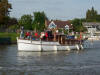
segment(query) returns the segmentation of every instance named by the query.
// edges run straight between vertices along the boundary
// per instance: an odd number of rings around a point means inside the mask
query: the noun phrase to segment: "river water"
[[[52,52],[18,52],[17,47],[17,45],[10,45],[6,46],[0,46],[0,75],[100,75],[100,49],[98,48],[90,49],[86,49],[79,51],[68,51]]]

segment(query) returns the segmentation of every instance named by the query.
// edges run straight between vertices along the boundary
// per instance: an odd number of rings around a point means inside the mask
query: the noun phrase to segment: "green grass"
[[[0,31],[0,38],[4,38],[2,37],[6,38],[4,37],[10,37],[12,42],[15,41],[16,41],[16,37],[18,37],[20,35],[16,33],[9,33],[5,32],[1,33]]]

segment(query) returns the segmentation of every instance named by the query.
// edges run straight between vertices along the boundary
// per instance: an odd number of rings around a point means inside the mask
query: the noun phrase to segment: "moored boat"
[[[17,39],[18,51],[61,51],[74,50],[78,50],[83,49],[83,47],[81,41],[73,39],[67,39],[66,41],[65,36],[66,35],[58,35],[56,39],[56,41],[53,41],[52,39],[52,41],[48,39],[49,40],[44,40],[38,39],[40,40],[25,39],[21,39],[17,37]]]

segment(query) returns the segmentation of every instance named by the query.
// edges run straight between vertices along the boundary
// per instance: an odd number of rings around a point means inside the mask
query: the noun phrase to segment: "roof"
[[[83,24],[82,22],[83,26],[96,26],[100,25],[100,22],[83,22]]]
[[[52,22],[56,23],[54,24],[57,25],[57,28],[65,28],[66,24],[67,26],[68,24],[69,28],[72,28],[70,21],[63,21],[59,20],[47,21],[46,19],[46,26],[48,27],[51,22]]]

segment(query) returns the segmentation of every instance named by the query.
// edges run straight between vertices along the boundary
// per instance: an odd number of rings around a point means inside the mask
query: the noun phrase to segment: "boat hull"
[[[35,41],[29,40],[17,39],[18,51],[40,51],[38,52],[43,51],[61,51],[74,50],[72,49],[79,50],[81,48],[82,49],[80,45],[68,45],[70,46],[66,45],[61,45],[57,42],[43,41]]]

